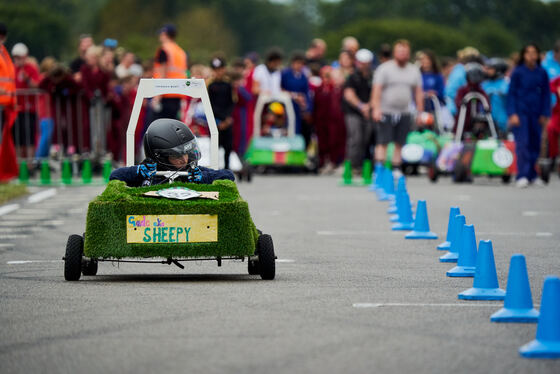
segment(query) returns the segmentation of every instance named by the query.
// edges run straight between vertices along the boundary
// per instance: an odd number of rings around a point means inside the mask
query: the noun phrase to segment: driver
[[[179,176],[174,180],[192,183],[211,184],[214,180],[225,179],[234,181],[234,176],[232,172],[226,169],[218,170],[198,166],[201,155],[195,136],[184,122],[173,119],[164,118],[153,121],[147,129],[143,139],[143,146],[146,159],[139,165],[119,168],[113,171],[110,176],[110,180],[121,180],[131,187],[137,187],[163,183],[167,181],[166,177],[154,175],[156,171],[179,171],[188,172],[187,176]]]

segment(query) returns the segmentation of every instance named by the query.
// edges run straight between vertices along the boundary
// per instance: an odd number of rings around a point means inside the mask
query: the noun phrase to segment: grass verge
[[[0,205],[1,205],[13,199],[27,194],[28,193],[27,189],[25,185],[11,184],[0,184]]]

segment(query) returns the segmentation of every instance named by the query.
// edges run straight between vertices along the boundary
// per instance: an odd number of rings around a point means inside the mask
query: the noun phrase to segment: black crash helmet
[[[489,59],[486,65],[490,68],[494,69],[496,74],[492,77],[494,78],[500,78],[504,76],[507,71],[509,67],[507,62],[505,59],[501,58],[495,58],[497,57]]]
[[[155,161],[166,168],[175,168],[168,159],[171,157],[179,158],[188,154],[188,163],[190,167],[195,167],[200,159],[201,155],[195,136],[189,128],[183,122],[173,119],[157,119],[150,124],[143,138],[143,144],[145,156]]]
[[[476,62],[472,62],[465,65],[466,77],[467,82],[473,84],[478,84],[480,83],[486,79],[486,75],[485,73],[482,65]]]

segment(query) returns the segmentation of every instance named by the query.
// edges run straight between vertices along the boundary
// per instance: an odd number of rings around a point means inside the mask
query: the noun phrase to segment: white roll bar
[[[498,137],[494,122],[490,110],[490,106],[486,98],[481,93],[477,92],[471,92],[466,94],[462,101],[459,113],[457,124],[457,129],[455,138],[455,142],[460,142],[462,137],[466,118],[467,105],[471,102],[471,118],[475,115],[476,111],[476,103],[477,101],[481,103],[486,114],[491,134],[494,139],[498,139]]]
[[[261,130],[262,112],[264,105],[270,102],[275,101],[282,103],[285,107],[287,112],[288,132],[289,137],[295,137],[295,114],[291,97],[287,92],[281,92],[273,95],[261,93],[258,97],[254,113],[254,137],[261,137]]]
[[[200,98],[203,105],[210,133],[210,139],[211,143],[210,150],[210,167],[218,170],[218,131],[204,79],[141,79],[138,88],[126,134],[126,165],[131,166],[135,164],[135,133],[140,112],[142,105],[143,99],[166,94],[178,94],[188,96],[195,98]]]

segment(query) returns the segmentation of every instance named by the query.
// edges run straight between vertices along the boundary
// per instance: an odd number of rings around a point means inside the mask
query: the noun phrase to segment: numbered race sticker
[[[504,169],[508,168],[512,165],[513,161],[513,154],[507,148],[503,147],[498,147],[492,154],[492,159],[495,164],[499,167]]]
[[[170,188],[164,189],[157,191],[158,195],[162,197],[170,199],[185,200],[202,196],[196,191],[183,187],[176,187],[174,188]]]
[[[402,157],[406,162],[413,163],[419,162],[422,158],[423,157],[424,151],[423,147],[417,144],[406,144],[402,149]]]
[[[127,215],[126,221],[127,231],[127,243],[184,243],[207,242],[217,242],[218,238],[218,215]]]

